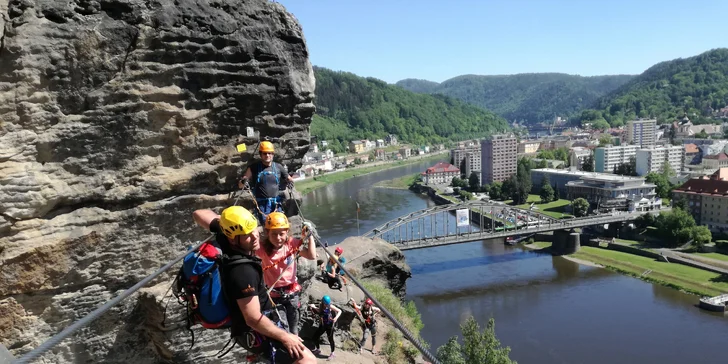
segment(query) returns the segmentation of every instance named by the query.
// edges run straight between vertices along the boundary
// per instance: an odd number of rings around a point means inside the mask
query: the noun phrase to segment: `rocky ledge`
[[[136,363],[230,363],[245,362],[246,352],[240,348],[236,348],[220,360],[215,357],[229,339],[229,333],[224,330],[205,330],[198,326],[193,327],[195,343],[191,349],[192,336],[185,326],[184,307],[176,303],[168,290],[172,282],[168,279],[142,290],[128,299],[76,336],[65,345],[55,349],[44,356],[45,361],[57,363],[73,362]],[[38,342],[34,335],[41,333],[38,323],[52,315],[62,315],[58,310],[64,302],[75,301],[77,306],[82,305],[87,313],[111,297],[103,283],[84,287],[80,293],[49,297],[47,301],[31,305],[27,302],[19,302],[12,298],[4,300],[1,307],[7,314],[0,318],[0,327],[4,328],[3,337],[12,336],[17,344],[11,346],[11,350],[24,343],[36,346]],[[359,279],[370,279],[379,280],[395,292],[404,293],[406,278],[410,276],[410,271],[400,251],[383,241],[357,237],[347,239],[339,245],[352,260],[346,267]],[[360,303],[364,298],[363,292],[350,282],[340,291],[329,289],[327,285],[315,278],[318,264],[299,257],[299,279],[304,287],[302,295],[302,306],[319,301],[323,295],[330,295],[334,303],[344,311],[337,324],[336,344],[339,359],[348,358],[346,362],[355,363],[375,363],[378,358],[367,352],[361,354],[346,350],[345,341],[352,339],[351,333],[353,325],[358,325],[355,312],[346,303],[351,297]],[[310,344],[314,319],[306,310],[302,310],[301,336]],[[389,326],[385,319],[381,319],[379,344],[385,343],[384,337]],[[300,219],[292,217],[292,232],[300,231]],[[51,308],[37,312],[27,307],[39,308],[48,302]],[[318,253],[321,258],[326,255],[319,247]],[[93,332],[97,337],[88,337]]]
[[[248,137],[247,128],[253,128],[256,135],[270,137],[277,148],[277,159],[295,171],[309,146],[309,127],[313,111],[314,77],[301,27],[282,5],[265,0],[0,0],[0,342],[17,356],[28,351],[166,263],[204,233],[191,222],[191,212],[198,208],[220,209],[234,203],[236,196],[225,195],[234,189],[238,169],[252,157],[259,137]],[[47,354],[47,363],[154,362],[155,356],[145,357],[140,349],[151,342],[138,334],[146,322],[133,320],[150,300],[129,300]],[[237,153],[236,144],[247,144],[247,153]],[[239,202],[250,207],[251,200],[244,194]]]

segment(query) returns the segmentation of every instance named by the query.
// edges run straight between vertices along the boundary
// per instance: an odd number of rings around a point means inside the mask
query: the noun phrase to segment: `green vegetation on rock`
[[[338,72],[315,66],[316,88],[316,96],[314,100],[317,110],[311,124],[311,134],[321,140],[329,141],[331,149],[335,152],[343,151],[350,140],[365,139],[383,139],[389,134],[395,134],[401,142],[423,145],[482,137],[509,129],[506,120],[489,111],[462,102],[453,98],[440,95],[428,95],[415,93],[374,78],[363,78],[347,72]]]
[[[524,74],[487,76],[481,75],[463,75],[445,81],[439,84],[431,81],[408,79],[398,81],[397,85],[410,91],[433,94],[443,94],[492,111],[508,119],[531,124],[551,120],[557,116],[566,116],[591,106],[596,100],[620,87],[635,76],[624,75],[585,77],[556,73],[528,73]]]
[[[412,300],[405,304],[379,281],[373,280],[366,280],[361,283],[379,302],[386,309],[416,337],[423,345],[427,346],[420,336],[420,331],[424,327],[420,315]],[[414,362],[415,358],[419,355],[419,351],[409,342],[402,335],[397,329],[393,328],[386,335],[386,341],[382,346],[381,350],[388,363],[409,363]]]
[[[686,114],[696,123],[708,122],[711,107],[715,111],[728,105],[728,47],[709,51],[694,57],[663,62],[655,65],[630,81],[611,94],[597,101],[594,108],[581,112],[581,122],[590,122],[598,127],[619,126],[630,120],[638,118],[655,118],[660,122],[669,122]]]
[[[482,331],[477,321],[471,316],[461,325],[461,329],[463,336],[463,345],[459,344],[457,336],[451,337],[445,344],[438,348],[437,353],[437,357],[440,362],[450,364],[515,364],[517,363],[509,358],[510,351],[510,347],[502,347],[495,333],[495,321],[493,318],[489,319],[488,324]]]

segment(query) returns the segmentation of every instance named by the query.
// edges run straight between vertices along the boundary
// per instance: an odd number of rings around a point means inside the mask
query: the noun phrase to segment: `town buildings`
[[[636,171],[639,176],[644,176],[651,172],[663,172],[666,165],[670,167],[674,173],[679,173],[683,170],[684,150],[684,146],[675,146],[669,145],[669,146],[649,148],[650,149],[638,149],[636,152]]]
[[[655,145],[656,139],[656,119],[652,119],[648,120],[640,119],[627,122],[625,139],[627,143],[637,145],[643,148],[651,147]]]
[[[440,162],[426,170],[421,174],[423,182],[427,185],[438,184],[445,185],[449,185],[454,177],[460,177],[460,170],[456,167],[448,163]]]
[[[710,231],[717,232],[724,232],[728,231],[728,168],[721,168],[711,175],[691,179],[672,191],[673,197],[673,203],[678,200],[685,199],[689,213],[693,216],[697,224],[707,226]]]
[[[517,142],[514,135],[499,134],[493,135],[489,138],[481,141],[481,184],[489,184],[498,181],[503,181],[511,177],[517,170]]]
[[[566,182],[566,195],[568,199],[584,198],[588,201],[594,210],[599,212],[618,211],[648,211],[660,209],[662,205],[662,200],[655,192],[656,185],[647,182],[641,177],[633,177],[610,174],[591,173],[583,176],[578,180]]]
[[[460,147],[451,150],[451,157],[454,165],[461,169],[466,178],[473,172],[481,173],[481,150],[480,145],[470,145],[472,146]]]
[[[595,172],[610,173],[614,170],[615,166],[625,163],[629,163],[631,158],[636,158],[636,152],[638,147],[634,145],[624,145],[620,146],[615,146],[599,147],[594,150],[594,164]]]

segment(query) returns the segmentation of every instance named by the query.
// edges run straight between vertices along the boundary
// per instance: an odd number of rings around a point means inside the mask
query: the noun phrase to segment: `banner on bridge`
[[[457,224],[458,227],[468,226],[470,225],[469,220],[469,210],[467,209],[458,209],[460,210],[456,210],[456,214]]]

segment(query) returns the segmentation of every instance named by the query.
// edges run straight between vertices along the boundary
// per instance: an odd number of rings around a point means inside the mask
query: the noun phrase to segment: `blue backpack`
[[[256,264],[256,262],[246,257],[238,255],[230,257],[225,257],[220,249],[211,243],[207,242],[201,245],[199,249],[192,251],[184,257],[182,266],[177,274],[175,295],[181,304],[186,305],[187,329],[191,332],[192,340],[192,346],[194,346],[194,333],[190,328],[199,323],[204,329],[223,329],[230,328],[232,324],[228,302],[224,292],[224,284],[222,279],[221,268],[223,264],[227,267],[234,265],[247,263]]]

